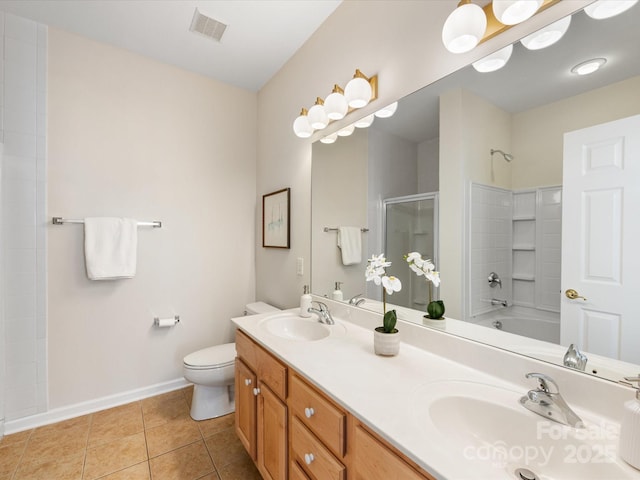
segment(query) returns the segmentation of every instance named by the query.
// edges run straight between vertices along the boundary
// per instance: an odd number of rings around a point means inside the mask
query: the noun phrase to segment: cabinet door
[[[258,416],[257,420],[258,430],[258,452],[257,463],[259,471],[265,480],[286,480],[287,476],[287,408],[282,402],[264,383],[260,381],[260,393],[258,397]]]
[[[235,388],[235,424],[236,432],[242,443],[249,454],[254,461],[256,460],[256,414],[257,398],[254,392],[254,388],[258,388],[256,376],[252,370],[239,359],[236,359]]]

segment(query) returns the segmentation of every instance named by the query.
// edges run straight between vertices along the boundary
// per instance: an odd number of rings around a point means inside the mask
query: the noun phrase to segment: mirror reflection
[[[381,291],[363,278],[367,258],[385,251],[394,264],[387,271],[403,280],[403,290],[387,298],[398,307],[399,318],[423,323],[428,286],[411,272],[401,256],[413,250],[434,261],[443,281],[438,296],[446,303],[446,324],[437,328],[531,356],[617,380],[640,369],[640,322],[636,321],[640,308],[633,306],[633,293],[615,293],[616,311],[602,310],[585,292],[587,287],[610,292],[609,284],[632,285],[638,275],[630,268],[623,269],[614,282],[606,272],[584,287],[578,278],[586,265],[567,262],[576,240],[568,244],[563,232],[584,229],[577,220],[583,216],[567,195],[565,134],[640,114],[640,57],[633,50],[640,42],[638,4],[622,15],[597,21],[580,12],[573,15],[569,29],[559,42],[543,50],[528,50],[518,41],[505,68],[484,74],[469,66],[401,100],[396,114],[329,145],[314,143],[312,174],[312,292],[330,297],[336,282],[341,282],[344,301],[361,294],[367,299],[358,306],[380,312]],[[425,193],[433,194],[432,217],[389,222],[387,203]],[[369,229],[361,235],[361,263],[344,265],[335,232],[323,232],[324,227],[354,226]],[[612,235],[590,238],[601,244],[588,261],[603,272],[612,261]],[[609,199],[592,197],[605,231],[614,232]],[[572,67],[590,58],[606,58],[601,70],[581,77],[571,72]],[[424,244],[425,222],[430,223],[432,242]],[[625,249],[624,265],[640,264]],[[626,232],[633,231],[629,219],[620,216],[620,228],[627,224]],[[625,190],[640,190],[640,178]],[[594,178],[608,178],[604,168]],[[570,298],[567,290],[575,290],[577,298]]]

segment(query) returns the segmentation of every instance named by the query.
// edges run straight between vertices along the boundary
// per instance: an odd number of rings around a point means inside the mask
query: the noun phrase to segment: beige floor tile
[[[202,436],[195,421],[190,418],[182,418],[170,421],[160,426],[145,431],[147,442],[149,457],[152,458],[175,449],[192,443],[202,439]]]
[[[238,438],[233,428],[216,433],[205,440],[206,445],[210,453],[217,470],[231,463],[245,460],[249,456]]]
[[[93,447],[142,432],[144,428],[142,413],[140,402],[134,402],[133,404],[129,404],[93,414],[89,435],[88,446]]]
[[[79,453],[84,453],[87,445],[87,433],[84,426],[79,426],[67,429],[64,435],[60,435],[54,431],[40,435],[36,430],[27,443],[22,462],[29,463],[43,463],[60,458],[73,456]]]
[[[145,429],[157,427],[177,418],[187,417],[189,414],[189,408],[181,391],[176,391],[161,396],[143,400],[142,405],[144,424]]]
[[[191,385],[181,390],[188,405],[190,409],[191,408],[193,392],[194,385]]]
[[[37,428],[33,433],[32,438],[37,438],[51,434],[61,435],[65,435],[69,432],[73,432],[73,434],[77,434],[82,431],[87,432],[90,426],[91,414],[74,418],[68,420],[52,424]]]
[[[93,480],[103,476],[137,464],[147,459],[147,453],[144,433],[142,432],[137,434],[110,442],[101,445],[87,450],[84,470],[83,479],[88,480]]]
[[[21,459],[27,443],[24,439],[22,443],[11,443],[5,446],[4,443],[0,443],[0,477],[11,476],[15,471]]]
[[[200,477],[196,480],[220,480],[220,478],[217,473],[213,472],[202,477]]]
[[[221,431],[236,427],[235,426],[235,418],[234,413],[213,419],[198,421],[198,426],[202,434],[205,439]]]
[[[25,431],[7,435],[3,437],[0,441],[0,448],[13,444],[26,442],[34,431],[34,429],[30,429]]]
[[[223,467],[218,469],[221,480],[262,480],[262,478],[254,464],[248,456],[247,460],[231,463]]]
[[[150,467],[153,480],[196,480],[208,474],[215,472],[214,468],[203,441],[199,441],[190,445],[185,446],[150,460]]]
[[[130,467],[125,469],[103,477],[99,480],[150,480],[150,474],[149,463],[145,461],[139,464]]]
[[[71,456],[59,457],[51,459],[45,462],[25,463],[21,463],[14,477],[14,480],[80,480],[82,475],[82,471],[84,459],[84,452]]]

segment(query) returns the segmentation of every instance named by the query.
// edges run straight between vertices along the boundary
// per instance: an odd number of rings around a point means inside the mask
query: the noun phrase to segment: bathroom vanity
[[[630,389],[592,377],[401,321],[398,326],[404,339],[397,357],[377,357],[373,352],[373,328],[382,321],[379,315],[326,299],[336,321],[335,325],[320,324],[315,318],[305,319],[297,316],[297,309],[275,314],[232,319],[239,328],[236,339],[236,431],[265,479],[362,480],[461,478],[513,479],[523,467],[543,478],[640,478],[640,473],[617,457],[617,435],[623,402],[634,395]],[[524,377],[529,372],[539,372],[554,378],[567,402],[586,423],[582,431],[550,421],[525,409],[518,401],[537,385]]]

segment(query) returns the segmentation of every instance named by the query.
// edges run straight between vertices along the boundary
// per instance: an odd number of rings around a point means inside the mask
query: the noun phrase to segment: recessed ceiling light
[[[585,75],[590,74],[596,71],[603,66],[606,62],[606,58],[595,58],[580,63],[574,66],[571,70],[572,73],[579,75]]]

